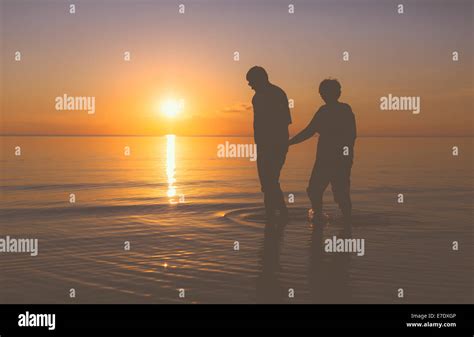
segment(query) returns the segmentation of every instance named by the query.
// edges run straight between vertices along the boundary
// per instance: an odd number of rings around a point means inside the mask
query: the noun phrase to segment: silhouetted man
[[[289,137],[288,126],[291,122],[291,118],[286,94],[281,88],[269,82],[268,76],[264,68],[257,66],[253,66],[248,72],[246,76],[249,86],[256,92],[252,100],[254,114],[254,139],[257,146],[257,160],[258,172],[262,191],[264,194],[264,200],[266,215],[268,220],[272,220],[278,210],[281,216],[286,218],[288,213],[282,191],[279,182],[280,172],[284,163],[288,149],[288,141]]]
[[[356,125],[354,115],[349,105],[338,101],[341,94],[341,86],[337,80],[326,79],[322,81],[319,87],[320,95],[326,104],[320,107],[307,127],[289,141],[290,145],[302,142],[313,136],[317,132],[319,136],[316,159],[307,190],[308,195],[311,201],[313,213],[313,222],[323,221],[322,208],[322,200],[325,189],[331,183],[335,202],[339,205],[346,223],[351,219],[352,205],[350,197],[350,177],[354,154],[354,146],[356,135]]]

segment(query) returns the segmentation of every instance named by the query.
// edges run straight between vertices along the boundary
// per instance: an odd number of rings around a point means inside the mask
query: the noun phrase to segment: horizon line
[[[164,137],[168,135],[174,135],[178,137],[223,137],[244,138],[253,137],[253,135],[225,135],[227,134],[219,135],[178,135],[170,133],[170,134],[151,135],[133,134],[0,134],[0,137]],[[365,135],[357,136],[357,138],[473,138],[474,134],[472,135]]]

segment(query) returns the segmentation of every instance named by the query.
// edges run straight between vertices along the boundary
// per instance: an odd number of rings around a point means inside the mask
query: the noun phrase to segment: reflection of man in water
[[[257,279],[257,303],[280,303],[282,294],[279,274],[280,276],[280,254],[283,243],[284,227],[276,226],[266,223],[264,231],[264,239],[261,254],[261,272]]]
[[[354,146],[356,135],[356,125],[354,115],[349,104],[338,102],[341,92],[341,86],[337,80],[325,79],[319,86],[320,95],[326,104],[320,107],[307,127],[289,141],[290,145],[302,142],[313,136],[317,132],[319,136],[316,159],[307,191],[311,202],[314,215],[313,221],[318,222],[324,220],[322,216],[323,194],[327,186],[331,183],[334,199],[338,204],[343,214],[345,222],[350,222],[352,206],[350,195],[350,177],[354,154]]]
[[[288,149],[288,125],[292,123],[286,94],[281,88],[269,82],[267,73],[263,67],[254,66],[248,72],[246,76],[249,86],[256,92],[252,100],[254,112],[254,138],[257,145],[257,160],[258,172],[262,190],[264,194],[264,202],[267,219],[273,219],[277,210],[282,217],[287,217],[288,213],[282,191],[279,182],[280,172],[284,163]]]

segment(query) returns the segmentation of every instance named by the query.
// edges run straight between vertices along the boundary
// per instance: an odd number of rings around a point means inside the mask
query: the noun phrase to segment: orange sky
[[[245,80],[245,72],[255,64],[265,66],[273,83],[282,87],[295,102],[291,132],[295,132],[305,126],[322,102],[317,93],[317,86],[322,79],[332,77],[340,80],[343,92],[341,100],[354,107],[360,136],[394,136],[427,135],[432,136],[473,135],[472,1],[430,2],[416,1],[407,6],[403,15],[396,14],[396,2],[296,2],[295,14],[289,15],[284,1],[254,3],[250,1],[196,1],[186,6],[186,14],[179,15],[175,3],[121,1],[114,3],[76,1],[77,14],[67,14],[68,1],[44,2],[2,1],[2,85],[1,134],[96,134],[161,135],[171,133],[182,135],[252,135],[251,91]],[[390,93],[397,96],[421,96],[421,113],[417,116],[407,111],[379,111],[379,100]],[[95,96],[97,113],[90,115],[83,111],[55,111],[55,98],[64,94],[75,96]],[[156,107],[167,98],[184,99],[184,108],[175,119],[166,118]],[[461,60],[452,63],[451,56],[453,50],[459,51]],[[123,51],[131,51],[131,62],[123,61]],[[349,62],[342,61],[342,53],[346,49],[350,54]],[[17,49],[22,53],[21,63],[13,60]],[[233,51],[240,51],[240,61],[233,61]]]

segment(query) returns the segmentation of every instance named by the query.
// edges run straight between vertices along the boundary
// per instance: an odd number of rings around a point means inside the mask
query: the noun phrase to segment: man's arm
[[[287,96],[285,92],[282,90],[283,95],[282,95],[281,99],[282,113],[283,114],[282,117],[284,118],[284,122],[288,124],[288,125],[292,123],[290,110],[289,105],[289,101]]]
[[[319,125],[319,121],[320,117],[318,117],[320,110],[318,110],[318,111],[315,115],[311,121],[306,127],[305,129],[304,129],[292,138],[289,141],[289,145],[292,145],[300,143],[310,138],[317,132]]]
[[[356,137],[357,137],[357,133],[355,117],[351,108],[350,119],[350,134],[349,136],[351,141],[351,145],[354,146]]]

